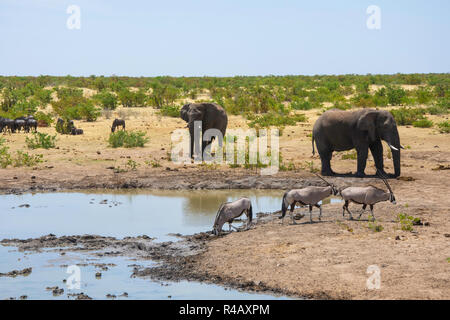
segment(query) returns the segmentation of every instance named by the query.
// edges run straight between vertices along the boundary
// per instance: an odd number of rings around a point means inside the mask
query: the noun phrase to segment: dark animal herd
[[[19,117],[15,119],[11,119],[0,117],[0,132],[10,133],[14,133],[22,131],[24,132],[37,131],[37,126],[38,124],[36,118],[35,120],[33,116],[29,116],[25,117]]]

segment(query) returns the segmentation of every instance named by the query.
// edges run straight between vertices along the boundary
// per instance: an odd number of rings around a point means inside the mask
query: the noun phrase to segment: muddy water
[[[218,207],[222,202],[234,200],[242,196],[248,196],[252,201],[255,212],[271,212],[279,210],[282,191],[270,190],[255,191],[243,190],[199,191],[161,191],[113,192],[109,191],[93,193],[93,192],[47,193],[0,196],[0,239],[9,238],[33,238],[52,233],[57,236],[68,235],[95,234],[120,238],[127,236],[149,235],[158,241],[177,240],[171,234],[177,233],[188,234],[210,230]],[[129,277],[135,264],[142,266],[151,266],[151,261],[135,261],[122,257],[100,258],[77,252],[69,252],[63,256],[53,251],[45,251],[41,253],[19,252],[12,247],[0,247],[0,273],[32,267],[33,271],[29,276],[0,277],[0,298],[18,297],[25,295],[30,299],[68,299],[67,293],[76,293],[83,292],[93,298],[106,299],[107,294],[115,295],[117,299],[247,299],[284,298],[267,295],[253,294],[229,289],[219,286],[186,281],[164,283]],[[68,278],[67,265],[78,265],[80,269],[81,288],[69,290],[63,280]],[[45,287],[55,287],[64,288],[64,294],[55,295]],[[110,264],[107,270],[103,270],[96,264]],[[97,272],[103,273],[99,279],[94,276]],[[121,296],[124,292],[128,293],[128,298]]]

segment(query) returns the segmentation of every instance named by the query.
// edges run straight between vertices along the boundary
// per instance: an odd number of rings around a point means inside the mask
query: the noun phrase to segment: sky
[[[353,0],[317,0],[313,1],[291,0],[184,0],[145,1],[121,0],[0,0],[0,75],[36,76],[41,74],[83,76],[95,75],[146,76],[226,76],[249,75],[383,74],[402,73],[450,73],[450,1],[446,0]],[[73,13],[66,13],[69,5],[76,5],[80,10],[80,29],[68,29],[67,22]],[[366,10],[371,4],[380,8],[380,29],[369,29],[366,22],[373,15]]]

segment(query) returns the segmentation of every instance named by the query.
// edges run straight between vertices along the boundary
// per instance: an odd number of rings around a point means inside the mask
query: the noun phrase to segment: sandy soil
[[[402,178],[390,181],[399,204],[383,203],[375,206],[375,214],[384,229],[380,232],[372,232],[367,221],[349,221],[342,218],[340,204],[324,205],[324,217],[321,223],[303,223],[295,226],[281,225],[278,219],[258,224],[250,231],[234,233],[204,243],[204,250],[188,260],[189,272],[183,271],[186,275],[223,284],[238,284],[242,287],[261,288],[290,295],[317,298],[382,299],[450,299],[450,227],[449,216],[450,140],[448,135],[438,133],[436,129],[422,129],[410,127],[399,127],[401,142],[406,148],[402,153]],[[94,123],[76,122],[76,126],[82,128],[86,134],[79,136],[58,136],[57,149],[26,151],[44,154],[45,162],[33,168],[9,168],[0,170],[0,192],[4,193],[37,190],[52,190],[82,188],[127,188],[196,189],[259,188],[287,189],[319,182],[308,171],[308,162],[313,161],[315,168],[321,167],[319,157],[311,155],[311,140],[308,136],[317,117],[317,110],[307,111],[308,123],[285,128],[280,144],[284,163],[293,162],[297,170],[281,172],[273,176],[261,176],[255,170],[233,169],[225,165],[216,167],[172,164],[167,156],[170,151],[170,133],[177,128],[185,128],[185,123],[180,119],[159,117],[152,108],[119,110],[114,114],[127,115],[127,130],[145,130],[151,139],[145,148],[127,149],[113,149],[106,146],[112,119],[101,119]],[[415,226],[413,232],[402,231],[396,218],[398,213],[406,213],[427,222],[427,226]],[[366,289],[367,271],[368,265],[378,265],[381,271],[381,288],[377,290]],[[332,166],[336,172],[356,172],[356,159],[341,160],[342,153],[333,155]],[[339,177],[330,179],[340,186],[371,183],[384,186],[375,178],[360,179]],[[25,149],[25,134],[3,135],[12,151]],[[229,128],[245,127],[245,121],[242,117],[229,116]],[[392,173],[393,167],[386,150],[385,168]],[[374,174],[373,160],[369,158],[366,173]],[[137,161],[137,171],[127,168],[128,160]],[[43,132],[55,134],[54,128],[38,128]],[[151,161],[157,161],[161,167],[152,168]],[[432,120],[444,121],[444,117],[432,117]],[[176,259],[171,262],[176,264],[181,262]],[[356,210],[353,204],[350,209]]]

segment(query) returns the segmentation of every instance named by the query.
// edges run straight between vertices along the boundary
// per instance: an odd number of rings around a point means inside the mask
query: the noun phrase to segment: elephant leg
[[[370,150],[371,152],[375,162],[375,166],[380,173],[383,174],[387,174],[384,172],[383,153],[383,147],[380,139],[370,145]]]
[[[193,159],[196,161],[201,161],[202,159],[202,154],[200,154],[199,136],[196,137],[195,134],[197,132],[201,132],[201,127],[196,130],[195,126],[196,124],[195,122],[189,122],[190,144],[191,159]]]
[[[336,174],[331,170],[331,166],[330,162],[332,157],[332,151],[328,150],[327,151],[321,150],[319,153],[321,160],[322,167],[321,172],[322,175],[326,176],[330,176]]]
[[[364,171],[365,171],[368,154],[368,147],[366,146],[361,147],[357,148],[357,171],[356,176],[359,177],[364,177],[365,175]]]

